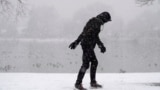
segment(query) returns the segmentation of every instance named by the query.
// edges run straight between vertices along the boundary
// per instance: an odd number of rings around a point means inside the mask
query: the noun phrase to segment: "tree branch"
[[[27,11],[28,13],[27,9],[28,11],[27,4],[23,1],[25,0],[0,0],[0,16],[3,16],[9,18],[14,18],[12,19],[16,18],[16,19],[21,17],[25,17],[23,16],[27,15]]]
[[[18,0],[20,4],[21,2],[22,4],[22,0]]]
[[[141,6],[145,5],[149,5],[151,4],[156,0],[136,0],[137,3],[143,5]]]

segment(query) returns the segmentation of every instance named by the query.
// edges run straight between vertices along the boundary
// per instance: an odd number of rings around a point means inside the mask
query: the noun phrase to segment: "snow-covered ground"
[[[74,89],[74,85],[76,78],[77,74],[75,73],[0,73],[0,90],[72,90]],[[104,86],[103,87],[103,88],[98,90],[160,90],[160,73],[119,73],[98,73],[97,76],[97,81]],[[91,89],[89,85],[90,80],[89,78],[89,74],[88,72],[85,76],[83,83],[84,87],[85,87],[89,90],[93,90],[95,89]]]

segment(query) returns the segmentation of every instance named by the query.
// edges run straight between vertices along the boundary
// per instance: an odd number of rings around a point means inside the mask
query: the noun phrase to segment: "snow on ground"
[[[0,90],[73,90],[74,88],[74,84],[76,79],[77,73],[0,73]],[[97,82],[103,85],[103,88],[97,90],[160,90],[160,73],[120,73],[122,74],[116,73],[98,73],[97,76]],[[89,74],[88,72],[85,76],[83,83],[84,87],[85,87],[89,90],[96,90],[90,88],[89,83],[90,81]]]

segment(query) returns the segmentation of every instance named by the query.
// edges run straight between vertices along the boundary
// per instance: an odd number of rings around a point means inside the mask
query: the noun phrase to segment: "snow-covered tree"
[[[136,0],[137,3],[141,5],[149,5],[156,1],[157,0]],[[159,0],[159,2],[160,2],[160,1]]]
[[[25,0],[0,0],[0,15],[1,17],[4,16],[8,18],[18,19],[19,17],[24,16],[27,14],[27,5]]]

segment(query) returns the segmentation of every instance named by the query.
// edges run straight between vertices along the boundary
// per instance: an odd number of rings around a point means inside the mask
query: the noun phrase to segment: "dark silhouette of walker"
[[[83,53],[82,60],[83,62],[78,74],[77,81],[76,79],[75,87],[80,90],[85,90],[87,89],[83,88],[82,84],[82,80],[84,76],[86,71],[89,67],[90,62],[91,64],[90,74],[91,82],[91,87],[99,88],[103,87],[101,85],[97,84],[96,79],[96,73],[98,62],[98,61],[95,55],[94,49],[96,45],[97,44],[100,49],[102,53],[106,52],[106,48],[105,47],[101,41],[99,37],[99,34],[101,30],[100,31],[101,25],[102,25],[107,22],[111,21],[111,17],[109,13],[107,12],[102,12],[101,14],[97,15],[97,16],[90,19],[87,23],[83,30],[83,31],[76,40],[69,45],[69,48],[74,49],[75,49],[78,44],[80,43],[82,47]]]

